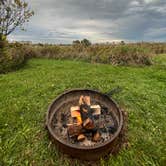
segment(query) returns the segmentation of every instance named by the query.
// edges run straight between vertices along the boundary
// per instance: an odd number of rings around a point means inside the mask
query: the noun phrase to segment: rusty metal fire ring
[[[119,136],[121,132],[123,125],[123,116],[122,112],[119,108],[116,103],[111,97],[96,90],[86,89],[74,89],[65,92],[57,97],[52,103],[49,107],[47,112],[46,119],[46,126],[51,137],[53,142],[54,142],[59,150],[64,153],[76,158],[87,160],[95,160],[105,156],[106,155],[110,153],[114,153],[115,147],[117,147],[119,143]],[[118,124],[118,127],[116,131],[112,137],[107,141],[98,145],[90,147],[80,147],[74,144],[69,143],[61,139],[55,132],[52,127],[52,119],[53,119],[55,115],[63,105],[72,100],[78,99],[81,95],[88,95],[95,100],[103,104],[107,105],[108,109],[109,107],[113,112]]]

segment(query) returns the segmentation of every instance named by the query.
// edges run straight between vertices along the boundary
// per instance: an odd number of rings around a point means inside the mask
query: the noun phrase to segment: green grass
[[[4,75],[0,75],[0,165],[33,165],[37,166],[54,165],[60,166],[67,165],[71,165],[70,161],[57,152],[56,148],[52,147],[46,131],[44,127],[45,116],[48,106],[55,97],[67,89],[83,87],[97,89],[102,92],[106,92],[118,86],[122,87],[123,91],[113,97],[118,103],[122,107],[129,113],[128,132],[128,136],[130,147],[121,151],[118,156],[114,157],[110,156],[109,160],[101,160],[99,165],[135,166],[144,165],[165,165],[166,161],[166,75],[166,55],[162,55],[154,58],[155,64],[150,67],[125,67],[97,64],[91,64],[83,62],[65,61],[42,59],[33,59],[29,60],[25,67],[15,72],[12,72]]]

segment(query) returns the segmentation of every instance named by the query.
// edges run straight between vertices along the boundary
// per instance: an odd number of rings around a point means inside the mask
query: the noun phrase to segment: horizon
[[[124,42],[124,44],[136,44],[143,43],[156,44],[160,44],[158,43],[163,44],[165,44],[166,42],[166,41],[137,41],[133,42],[129,41],[130,42],[125,41],[121,40],[123,41],[114,41],[106,42],[108,41],[104,42],[92,42],[90,41],[92,45],[101,44],[101,45],[104,44],[109,44],[107,45],[114,44],[122,44],[120,43]],[[16,42],[21,43],[23,43],[28,44],[26,43],[33,44],[41,44],[46,45],[44,44],[53,45],[73,45],[73,43],[74,39],[71,43],[57,43],[41,42],[37,42],[22,40],[8,40],[9,43],[18,43]],[[78,40],[81,41],[81,40],[82,39]]]
[[[32,43],[67,44],[71,44],[73,40],[80,40],[86,38],[93,43],[97,43],[116,42],[125,41],[126,43],[135,42],[166,42],[166,0],[126,0],[124,3],[124,0],[105,0],[101,1],[97,0],[88,1],[86,0],[82,1],[70,0],[62,0],[58,2],[54,0],[50,0],[46,1],[42,0],[29,0],[28,3],[32,10],[34,10],[35,14],[31,19],[29,23],[25,25],[26,31],[22,31],[17,28],[15,32],[8,37],[9,41],[32,41]]]

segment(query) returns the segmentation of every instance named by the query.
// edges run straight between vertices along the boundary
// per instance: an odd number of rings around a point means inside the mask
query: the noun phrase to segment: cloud
[[[78,39],[87,38],[94,42],[117,41],[121,40],[130,41],[140,41],[144,40],[151,41],[149,40],[166,41],[166,36],[164,31],[166,26],[166,0],[99,0],[56,0],[28,0],[31,7],[35,12],[35,16],[31,20],[27,27],[27,32],[21,32],[17,30],[11,37],[18,40],[31,40],[34,42],[63,43],[70,43],[74,40]],[[160,33],[155,31],[161,31]]]

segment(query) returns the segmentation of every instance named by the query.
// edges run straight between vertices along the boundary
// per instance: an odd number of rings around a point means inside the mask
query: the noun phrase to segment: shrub
[[[116,65],[148,65],[152,64],[151,59],[152,53],[147,49],[141,47],[135,46],[126,45],[104,46],[97,45],[93,47],[92,47],[89,52],[89,56],[91,60],[91,62],[106,63]]]
[[[44,58],[65,59],[69,59],[74,60],[72,59],[78,60],[82,60],[90,62],[113,64],[114,65],[150,65],[151,63],[151,58],[152,54],[150,50],[149,49],[142,46],[130,44],[120,44],[116,45],[92,45],[88,47],[82,47],[80,44],[80,47],[51,45],[42,45],[44,46],[38,45],[24,45],[22,46],[24,51],[23,51],[26,58],[39,57]]]
[[[50,58],[51,57],[57,58],[57,54],[58,56],[60,52],[60,48],[57,46],[46,46],[48,45],[45,46],[41,48],[40,49],[40,53],[46,57]]]
[[[21,49],[23,53],[25,58],[27,59],[40,57],[41,56],[40,49],[38,47],[30,45],[23,45],[21,48]]]
[[[92,44],[91,43],[88,39],[83,39],[81,42],[81,43],[84,47],[88,47]]]
[[[112,64],[123,65],[151,65],[152,63],[151,59],[152,53],[147,49],[136,46],[122,45],[118,45],[118,46],[111,50],[111,54],[109,58]]]
[[[2,48],[0,48],[0,73],[5,73],[9,71],[11,71],[17,69],[22,66],[25,61],[25,59],[23,51],[20,47],[20,49],[12,48],[6,46]]]

